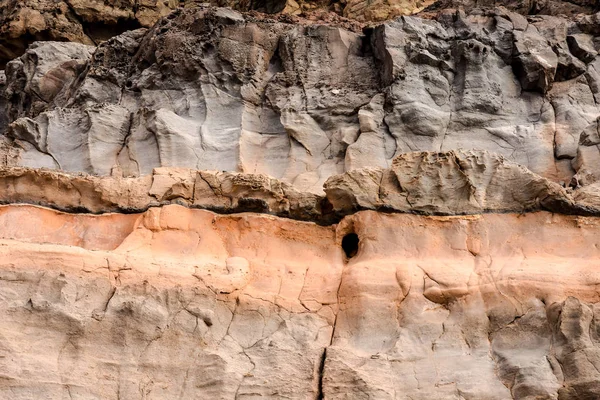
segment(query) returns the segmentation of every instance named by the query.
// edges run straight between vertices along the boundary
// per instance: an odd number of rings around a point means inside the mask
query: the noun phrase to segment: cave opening
[[[352,258],[357,254],[358,250],[359,242],[359,236],[355,233],[349,233],[343,237],[342,242],[342,248],[347,258]]]

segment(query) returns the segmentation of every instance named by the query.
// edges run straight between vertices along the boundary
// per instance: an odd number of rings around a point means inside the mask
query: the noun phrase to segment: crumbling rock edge
[[[98,214],[113,212],[130,213],[144,211],[151,207],[170,204],[175,204],[227,214],[245,212],[269,214],[298,220],[311,221],[324,225],[338,222],[341,218],[361,210],[373,210],[390,213],[411,213],[429,215],[463,215],[487,213],[517,213],[543,211],[571,215],[600,216],[600,185],[590,185],[580,188],[566,188],[500,156],[484,151],[453,150],[448,152],[418,152],[401,154],[394,159],[391,168],[363,168],[330,177],[324,185],[325,195],[301,192],[291,185],[265,175],[209,171],[199,171],[182,168],[155,168],[150,175],[135,178],[101,177],[83,174],[70,174],[54,170],[8,167],[0,169],[0,204],[24,203],[44,206],[67,212],[81,212]]]

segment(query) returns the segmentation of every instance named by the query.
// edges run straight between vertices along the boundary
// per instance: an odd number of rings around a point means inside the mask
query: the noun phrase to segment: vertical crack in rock
[[[324,398],[324,392],[323,381],[325,370],[325,366],[327,354],[327,347],[325,347],[320,358],[320,360],[318,370],[318,389],[316,399],[319,400],[323,400]]]
[[[98,45],[99,44],[89,33],[89,28],[88,28],[86,23],[82,20],[77,11],[72,5],[70,0],[64,0],[64,2],[75,19],[75,20],[81,27],[83,31],[86,36],[94,45]]]

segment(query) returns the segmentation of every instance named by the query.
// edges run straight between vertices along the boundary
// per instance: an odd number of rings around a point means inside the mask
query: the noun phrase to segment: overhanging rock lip
[[[150,175],[131,178],[108,176],[101,177],[79,173],[73,174],[63,171],[17,167],[0,167],[0,204],[30,204],[43,206],[66,212],[100,214],[113,212],[126,213],[138,213],[157,206],[176,204],[195,209],[205,209],[221,214],[235,214],[247,212],[266,214],[325,225],[335,224],[344,217],[362,210],[373,210],[386,213],[406,213],[443,216],[544,211],[567,215],[600,216],[600,191],[590,185],[585,187],[585,196],[578,196],[580,189],[568,189],[498,155],[484,151],[466,151],[455,150],[447,152],[421,152],[405,153],[397,156],[389,169],[363,168],[332,176],[324,183],[324,195],[298,191],[292,185],[264,175],[214,171],[199,171],[182,168],[155,168]]]

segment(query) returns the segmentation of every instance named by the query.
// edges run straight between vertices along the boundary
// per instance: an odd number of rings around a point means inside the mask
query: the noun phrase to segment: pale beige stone
[[[324,226],[247,213],[227,216],[174,205],[151,209],[142,214],[92,216],[62,213],[33,206],[0,206],[0,316],[2,397],[22,399],[73,397],[113,399],[226,398],[253,396],[300,398],[354,398],[357,393],[379,398],[406,398],[477,399],[595,397],[598,392],[596,325],[599,247],[599,218],[563,216],[545,213],[436,217],[361,212],[345,218],[338,226]],[[352,232],[359,236],[358,253],[348,260],[340,247],[344,236]]]

